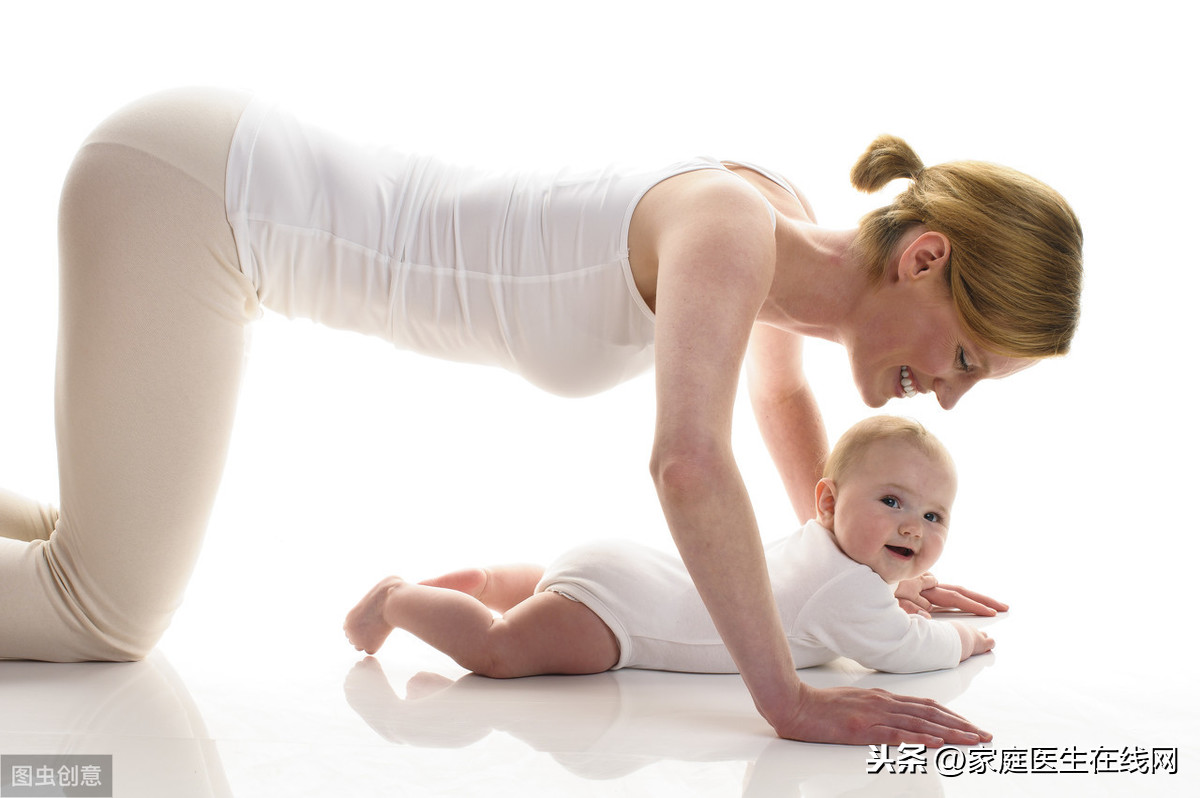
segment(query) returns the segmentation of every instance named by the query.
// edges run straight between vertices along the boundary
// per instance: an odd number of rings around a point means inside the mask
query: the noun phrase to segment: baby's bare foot
[[[371,654],[377,652],[393,629],[384,618],[384,610],[388,595],[395,588],[404,584],[403,580],[395,576],[385,578],[369,591],[364,597],[347,615],[344,625],[345,636],[356,649]]]

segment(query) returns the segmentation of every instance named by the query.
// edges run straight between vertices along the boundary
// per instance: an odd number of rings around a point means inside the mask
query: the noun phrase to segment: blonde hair
[[[913,181],[891,204],[868,213],[861,220],[855,245],[876,280],[882,280],[897,244],[906,231],[918,224],[945,235],[951,244],[950,264],[946,271],[952,297],[962,323],[984,347],[1005,356],[1038,358],[1066,354],[1078,323],[1082,275],[1082,228],[1067,202],[1049,186],[1016,170],[984,162],[958,161],[926,168],[908,144],[897,136],[878,136],[851,169],[851,181],[858,190],[873,193],[899,177]]]
[[[945,446],[917,420],[895,416],[882,415],[867,418],[850,427],[838,440],[825,462],[822,476],[838,483],[844,476],[861,462],[870,446],[880,441],[895,440],[910,444],[932,459],[942,460],[953,472],[954,462]]]

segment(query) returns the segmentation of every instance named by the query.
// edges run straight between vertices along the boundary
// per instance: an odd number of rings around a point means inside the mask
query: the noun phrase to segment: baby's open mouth
[[[910,548],[900,546],[886,545],[885,547],[890,551],[897,555],[905,558],[909,558],[915,555],[915,552]]]

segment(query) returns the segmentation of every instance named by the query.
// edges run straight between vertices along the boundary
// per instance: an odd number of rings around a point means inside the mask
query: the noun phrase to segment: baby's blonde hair
[[[855,468],[872,444],[886,440],[899,440],[913,446],[930,458],[941,460],[954,472],[954,462],[946,447],[917,420],[895,416],[881,415],[867,418],[850,427],[838,440],[825,462],[822,476],[838,484],[845,474]]]
[[[1079,221],[1063,197],[1042,182],[1013,169],[984,162],[958,161],[926,168],[910,146],[898,137],[884,135],[876,138],[851,169],[852,184],[861,191],[875,192],[899,177],[913,181],[891,204],[870,212],[862,218],[855,245],[876,280],[881,281],[902,235],[916,224],[946,235],[951,245],[950,265],[946,272],[953,300],[963,324],[987,349],[1011,357],[1038,358],[1066,354],[1078,324],[1082,278],[1082,230]]]

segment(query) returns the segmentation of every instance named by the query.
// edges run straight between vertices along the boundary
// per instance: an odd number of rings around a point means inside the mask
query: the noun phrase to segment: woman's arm
[[[701,173],[689,182],[688,194],[675,193],[671,216],[660,225],[655,247],[658,263],[656,298],[656,363],[657,417],[651,469],[670,531],[708,610],[763,715],[773,724],[780,709],[791,705],[801,691],[770,586],[765,559],[749,496],[733,457],[731,439],[733,408],[740,371],[753,323],[771,284],[774,255],[770,221],[761,199],[743,182],[717,173]]]
[[[775,243],[761,197],[742,181],[710,171],[673,185],[669,215],[658,202],[646,208],[657,258],[656,319],[657,422],[651,468],[669,527],[698,591],[761,712],[781,736],[812,741],[851,743],[975,743],[981,739],[976,728],[928,700],[899,698],[883,692],[848,689],[818,690],[805,686],[797,676],[773,596],[753,509],[731,451],[731,425],[738,378],[754,322],[772,281]]]
[[[828,452],[828,440],[815,397],[804,375],[802,363],[803,337],[760,323],[755,325],[750,340],[748,367],[748,386],[753,409],[764,441],[778,470],[799,522],[804,522],[815,517],[814,489],[821,476],[823,464]]]

